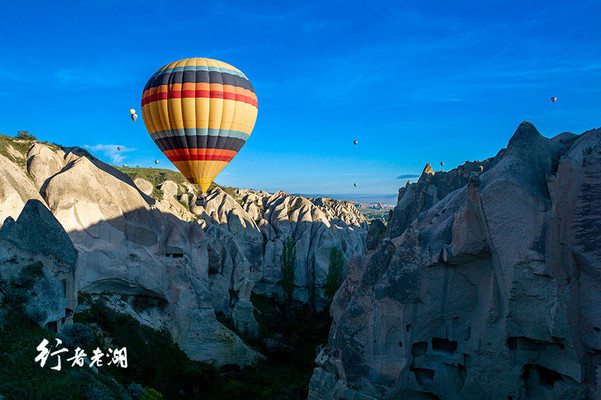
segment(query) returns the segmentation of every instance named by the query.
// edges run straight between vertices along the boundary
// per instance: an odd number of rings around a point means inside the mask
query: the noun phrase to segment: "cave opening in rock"
[[[413,356],[420,356],[426,353],[427,349],[427,342],[417,342],[412,345],[411,352]]]
[[[432,337],[432,348],[434,351],[438,351],[448,353],[452,353],[456,351],[457,349],[457,343],[456,341],[452,341],[442,338],[438,338],[434,337],[433,339]]]
[[[430,369],[420,368],[411,367],[410,370],[414,373],[419,384],[422,385],[424,381],[432,381],[435,374],[435,371]]]
[[[523,380],[526,381],[532,380],[537,381],[537,379],[540,384],[552,387],[554,386],[555,382],[562,379],[562,375],[557,372],[537,364],[526,364],[524,367],[524,371],[522,375]]]

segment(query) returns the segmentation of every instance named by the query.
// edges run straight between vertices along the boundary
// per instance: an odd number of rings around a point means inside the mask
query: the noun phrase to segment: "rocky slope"
[[[112,293],[110,307],[131,315],[141,322],[156,329],[166,329],[185,352],[194,360],[214,360],[219,364],[252,364],[263,357],[247,345],[242,338],[257,339],[258,329],[250,297],[252,292],[280,294],[282,242],[290,235],[296,248],[295,298],[321,309],[326,305],[322,290],[329,265],[328,255],[332,247],[340,248],[347,261],[354,252],[364,253],[365,220],[350,204],[326,199],[308,199],[279,192],[274,193],[216,188],[205,201],[197,199],[198,190],[171,171],[160,174],[172,179],[130,176],[102,162],[80,148],[62,148],[52,145],[3,137],[0,150],[0,224],[7,216],[17,220],[27,200],[34,199],[49,210],[67,233],[78,254],[74,282],[75,290],[90,293]],[[141,300],[151,307],[135,307]]]
[[[30,198],[25,205],[16,222],[12,217],[8,217],[0,229],[0,279],[6,281],[19,276],[23,270],[34,267],[40,269],[39,276],[25,307],[25,314],[40,325],[55,330],[60,330],[63,324],[72,322],[73,313],[77,306],[77,298],[75,274],[78,254],[66,232],[45,206],[38,200]]]
[[[328,343],[319,354],[310,387],[309,399],[601,399],[601,316],[598,305],[601,300],[601,207],[601,129],[578,135],[565,133],[546,140],[528,121],[521,124],[507,145],[495,158],[479,163],[469,163],[446,173],[426,168],[418,183],[404,187],[385,231],[381,225],[373,228],[368,237],[373,250],[350,261],[346,279],[331,305],[333,321]]]

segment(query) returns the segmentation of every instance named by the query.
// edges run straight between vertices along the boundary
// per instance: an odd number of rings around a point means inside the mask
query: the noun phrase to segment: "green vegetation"
[[[123,167],[115,166],[115,168],[129,176],[133,180],[140,178],[147,180],[154,186],[151,197],[158,200],[162,198],[163,194],[159,187],[163,183],[169,180],[174,182],[179,185],[183,185],[189,182],[187,180],[180,172],[167,169],[134,167]],[[219,188],[229,195],[234,199],[242,206],[242,202],[238,198],[235,192],[236,188],[225,186],[221,186],[212,181],[207,193],[211,193],[215,188]],[[200,186],[195,184],[191,184],[196,194],[199,195],[201,191]],[[185,207],[189,208],[187,204],[182,203]],[[181,194],[178,189],[178,195]]]
[[[315,366],[316,348],[327,342],[331,319],[327,310],[317,313],[313,313],[309,305],[296,302],[285,306],[278,298],[252,294],[251,300],[256,308],[255,316],[259,326],[259,333],[263,339],[258,350],[267,357],[267,361],[256,368],[243,370],[238,380],[244,383],[246,390],[245,395],[240,399],[306,399],[308,395],[308,388],[310,379]],[[264,344],[271,343],[270,347]]]
[[[97,333],[92,348],[123,347],[127,347],[128,363],[128,368],[120,368],[116,366],[103,366],[103,370],[109,373],[121,384],[126,385],[136,382],[147,388],[152,388],[153,398],[161,398],[155,396],[162,395],[169,399],[191,399],[210,398],[217,393],[219,382],[218,370],[210,364],[191,361],[187,356],[178,346],[174,344],[169,334],[163,331],[157,331],[141,324],[130,316],[117,313],[106,306],[103,301],[93,301],[88,297],[80,295],[80,301],[88,307],[87,311],[75,315],[75,321],[85,324],[98,326],[100,330]],[[203,397],[198,396],[194,393],[202,393]]]
[[[29,149],[36,140],[35,136],[31,135],[26,131],[19,131],[18,135],[24,136],[22,138],[0,135],[0,154],[22,167],[26,166],[26,155]],[[40,142],[54,150],[62,148],[58,145],[46,142]],[[21,132],[25,132],[22,135]]]
[[[153,184],[154,187],[152,197],[156,199],[162,198],[162,193],[158,187],[167,180],[169,180],[181,185],[187,182],[185,178],[181,173],[167,169],[133,167],[115,167],[120,171],[128,175],[133,181],[137,178],[141,178],[146,180]],[[199,185],[193,185],[198,192],[200,191]]]
[[[211,364],[192,361],[174,344],[167,332],[158,332],[140,324],[131,317],[116,313],[108,308],[100,301],[92,301],[88,295],[80,299],[91,307],[86,312],[76,315],[78,321],[101,327],[102,334],[97,336],[94,346],[106,347],[105,340],[117,347],[127,346],[130,366],[126,369],[102,367],[121,384],[127,386],[129,391],[133,383],[143,386],[148,396],[161,395],[166,399],[200,399],[223,400],[246,399],[306,399],[308,385],[314,366],[315,348],[326,341],[331,321],[328,312],[312,314],[307,305],[294,302],[285,308],[279,299],[254,294],[251,299],[256,308],[256,315],[262,340],[252,345],[268,358],[258,366],[241,368],[226,366],[220,370]],[[220,320],[231,326],[231,322],[221,313]],[[157,399],[161,397],[142,397],[142,399]]]
[[[356,204],[355,206],[357,209],[367,220],[370,223],[375,220],[379,220],[386,224],[387,224],[389,212],[393,209],[391,208],[375,209],[362,206]]]
[[[281,271],[282,275],[282,279],[281,284],[283,289],[286,294],[286,302],[291,302],[292,301],[294,286],[295,261],[296,259],[296,250],[294,247],[294,243],[291,237],[287,237],[283,244],[282,263]]]
[[[344,278],[343,269],[344,265],[344,261],[342,252],[336,247],[332,247],[329,256],[330,260],[327,278],[325,288],[325,294],[327,298],[331,300],[342,283]]]
[[[28,133],[30,132],[27,131],[18,131],[17,134],[17,138],[25,140],[34,141],[38,140],[37,139],[34,135]]]

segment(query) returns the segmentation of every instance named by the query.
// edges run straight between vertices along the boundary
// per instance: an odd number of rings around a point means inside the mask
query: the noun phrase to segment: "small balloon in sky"
[[[122,147],[121,148],[120,146],[116,148],[118,149],[116,150],[121,151]]]
[[[159,165],[157,164],[159,164],[159,160],[155,160],[155,164]]]
[[[359,185],[356,183],[354,183],[354,187],[357,187]]]
[[[133,115],[136,113],[135,108],[134,110],[133,108],[129,110],[130,114]]]
[[[359,144],[358,143],[358,141],[356,140],[352,143],[355,145]]]
[[[558,101],[557,100],[557,97],[553,96],[552,98],[551,96],[551,101],[554,102]]]
[[[134,114],[131,115],[131,119],[135,122],[138,117],[138,115],[134,113]]]
[[[440,165],[443,166],[444,166],[444,162],[440,162]]]
[[[123,164],[123,168],[126,168],[128,166],[125,164]]]

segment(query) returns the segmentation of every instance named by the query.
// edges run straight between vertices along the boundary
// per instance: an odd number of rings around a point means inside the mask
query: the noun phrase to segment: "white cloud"
[[[99,144],[97,145],[84,145],[84,148],[92,152],[99,153],[109,158],[112,163],[116,165],[122,164],[125,159],[125,153],[126,153],[138,150],[135,148],[129,148],[122,145],[116,144]]]

